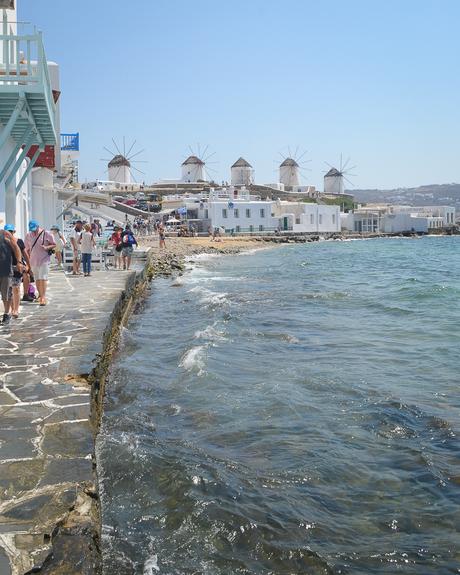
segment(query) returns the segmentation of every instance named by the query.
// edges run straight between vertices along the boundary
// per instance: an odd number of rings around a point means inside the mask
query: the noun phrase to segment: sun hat
[[[36,231],[39,227],[39,226],[38,222],[34,220],[30,220],[28,225],[29,231],[34,232],[32,231]]]
[[[15,226],[11,224],[5,224],[4,229],[6,231],[10,232],[14,232],[15,230]]]
[[[59,226],[55,224],[56,225],[52,225],[50,229],[50,230],[54,230],[58,231],[60,230]]]

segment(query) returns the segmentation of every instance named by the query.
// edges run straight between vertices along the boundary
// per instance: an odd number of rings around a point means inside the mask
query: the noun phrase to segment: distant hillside
[[[430,205],[451,205],[460,210],[460,184],[452,183],[453,184],[430,185],[426,185],[414,188],[401,188],[389,190],[367,189],[363,189],[347,190],[347,193],[353,194],[356,202],[369,203],[381,203],[404,204],[419,206]]]

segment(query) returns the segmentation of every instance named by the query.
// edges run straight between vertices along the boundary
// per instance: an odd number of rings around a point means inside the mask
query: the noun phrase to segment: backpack
[[[130,233],[126,233],[123,237],[123,243],[127,245],[127,246],[131,246],[135,244],[135,240],[133,235]]]

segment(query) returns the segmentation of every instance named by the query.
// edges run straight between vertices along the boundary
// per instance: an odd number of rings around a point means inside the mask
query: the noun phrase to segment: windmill
[[[115,152],[107,147],[103,147],[110,155],[111,159],[102,159],[101,161],[107,162],[108,174],[109,181],[121,184],[130,184],[134,181],[137,182],[134,171],[144,176],[146,174],[132,164],[147,162],[133,158],[136,158],[146,150],[144,149],[135,152],[136,139],[134,140],[130,147],[126,150],[126,141],[124,136],[123,138],[123,145],[119,147],[114,138],[112,140]]]
[[[199,182],[210,181],[214,178],[210,177],[210,172],[216,173],[214,169],[209,168],[209,164],[214,164],[218,162],[208,162],[215,154],[215,152],[209,154],[209,146],[205,146],[203,150],[201,148],[199,142],[194,150],[191,145],[189,148],[191,155],[186,158],[181,165],[182,171],[182,176],[181,178],[183,182]]]
[[[290,147],[287,148],[288,155],[283,155],[280,151],[279,154],[283,160],[279,167],[279,182],[284,185],[286,189],[292,188],[300,185],[300,174],[310,169],[305,166],[312,160],[306,160],[304,159],[307,153],[307,149],[299,155],[299,146],[297,146],[293,154]]]
[[[253,168],[250,163],[245,160],[244,158],[240,157],[231,167],[231,182],[232,186],[242,186],[249,187],[253,183],[254,177],[254,172]]]
[[[344,194],[344,180],[353,186],[353,183],[349,180],[348,176],[356,176],[350,172],[357,166],[349,166],[350,160],[349,157],[345,163],[343,163],[342,153],[340,159],[339,169],[326,162],[330,169],[325,173],[324,180],[324,194],[331,194],[335,195]]]

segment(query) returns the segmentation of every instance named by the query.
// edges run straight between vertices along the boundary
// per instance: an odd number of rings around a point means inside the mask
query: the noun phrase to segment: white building
[[[401,206],[395,205],[391,207],[391,213],[407,213],[416,214],[420,217],[442,218],[442,227],[449,227],[455,224],[456,210],[454,206]]]
[[[6,223],[15,224],[19,236],[24,236],[27,230],[27,220],[33,217],[46,226],[53,222],[46,221],[47,213],[55,208],[56,202],[53,187],[53,170],[60,171],[60,150],[58,145],[59,123],[59,70],[57,64],[46,62],[41,33],[17,35],[17,9],[12,2],[2,1],[0,5],[2,37],[0,41],[0,117],[3,121],[0,125],[0,226]],[[42,193],[35,198],[35,186]]]
[[[223,227],[227,232],[246,233],[283,231],[298,233],[332,233],[340,231],[340,211],[338,206],[319,205],[315,203],[263,200],[252,194],[245,188],[225,188],[211,191],[208,196],[204,194],[199,197],[190,197],[182,201],[187,209],[187,218],[199,220],[206,226]]]
[[[117,154],[108,164],[108,177],[109,181],[115,182],[121,184],[131,184],[131,165],[128,159],[121,154]]]
[[[299,186],[299,165],[294,159],[290,158],[286,158],[280,165],[279,169],[280,173],[279,175],[280,181],[286,188],[291,188]]]
[[[335,168],[331,168],[324,176],[324,193],[329,194],[336,195],[344,193],[344,182],[343,173]]]
[[[205,209],[213,227],[223,227],[227,231],[233,230],[237,233],[244,232],[261,232],[274,231],[276,227],[271,213],[272,201],[230,199],[226,201],[218,200],[213,200],[209,201]]]
[[[425,206],[421,207],[415,206],[383,205],[370,205],[355,210],[347,214],[342,214],[342,228],[357,233],[402,233],[406,232],[427,233],[431,230],[451,227],[455,222],[455,208],[448,206]]]
[[[204,174],[204,170],[205,164],[201,159],[194,155],[187,158],[182,164],[182,182],[197,182],[205,180]]]
[[[244,158],[240,157],[231,167],[231,182],[232,186],[250,186],[253,182],[254,171],[252,167]]]
[[[277,227],[284,231],[290,231],[298,233],[335,233],[341,231],[340,208],[335,205],[326,205],[313,203],[281,201],[273,202],[272,213],[277,222]]]

